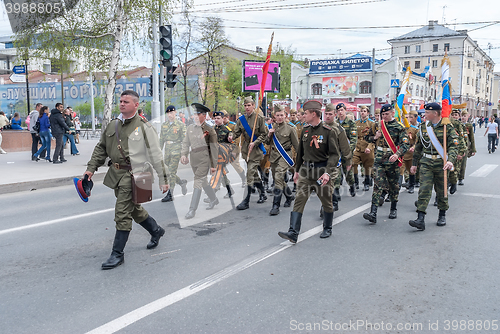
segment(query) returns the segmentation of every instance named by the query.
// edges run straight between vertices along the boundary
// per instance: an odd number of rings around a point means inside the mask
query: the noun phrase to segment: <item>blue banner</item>
[[[337,59],[315,60],[310,61],[310,65],[309,72],[311,74],[334,73],[347,72],[356,72],[371,71],[372,68],[371,63],[371,57],[353,57],[355,58]]]

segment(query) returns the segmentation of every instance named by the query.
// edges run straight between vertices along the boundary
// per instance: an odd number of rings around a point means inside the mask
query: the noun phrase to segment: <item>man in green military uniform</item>
[[[451,115],[451,123],[457,132],[459,137],[459,144],[458,149],[457,162],[453,171],[450,171],[450,178],[449,180],[450,184],[450,188],[449,193],[453,194],[457,191],[457,187],[458,177],[462,171],[460,169],[462,165],[461,162],[463,158],[467,156],[467,146],[465,134],[467,133],[464,125],[460,120],[460,110],[456,109],[453,109]]]
[[[231,128],[225,124],[223,119],[224,115],[224,111],[217,111],[213,112],[213,116],[215,123],[214,129],[217,135],[217,140],[219,144],[226,144],[229,150],[229,154],[232,155],[234,147],[236,146],[229,141],[229,136],[232,132]],[[227,174],[227,170],[225,164],[222,168],[222,181],[228,192],[223,198],[227,198],[231,197],[234,192],[230,185],[230,181],[226,174]],[[219,182],[216,182],[218,186]]]
[[[351,152],[354,152],[357,144],[357,128],[355,122],[347,117],[346,113],[347,111],[344,103],[339,103],[336,107],[337,116],[337,120],[340,126],[344,128],[346,134],[350,144]],[[335,186],[334,193],[338,200],[341,200],[339,189],[342,182],[342,175],[344,175],[347,183],[348,183],[350,195],[353,197],[356,195],[354,182],[355,183],[354,175],[353,170],[347,171],[344,161],[341,161],[341,171],[335,180]]]
[[[292,147],[296,150],[298,147],[298,137],[295,128],[285,122],[285,112],[283,107],[275,104],[274,109],[275,126],[269,129],[267,142],[270,148],[270,159],[272,175],[274,183],[273,197],[273,205],[269,215],[278,215],[283,193],[286,198],[284,207],[290,207],[294,198],[290,189],[285,182],[285,175],[290,166],[293,166]]]
[[[356,189],[359,189],[358,165],[362,165],[364,168],[364,191],[368,191],[370,186],[370,176],[372,172],[372,168],[374,163],[374,143],[369,143],[363,138],[368,134],[369,130],[375,126],[375,122],[369,119],[369,115],[370,113],[368,107],[362,106],[360,109],[360,119],[356,120],[357,143],[353,155],[353,167],[352,169],[354,174]]]
[[[351,158],[352,154],[351,149],[348,138],[343,127],[338,124],[335,120],[335,114],[336,106],[331,103],[326,105],[324,115],[325,117],[324,121],[336,134],[337,142],[340,152],[340,156],[347,160]],[[337,164],[330,175],[330,182],[333,189],[334,186],[334,182],[337,178],[341,172],[339,164]],[[338,211],[338,199],[334,192],[332,195],[332,203],[334,211]],[[320,217],[323,218],[323,208],[321,208],[320,213]]]
[[[327,125],[321,121],[321,103],[317,101],[309,101],[304,104],[306,126],[304,126],[297,151],[297,159],[295,167],[294,181],[297,185],[296,199],[290,217],[290,226],[288,232],[278,232],[279,236],[296,244],[300,230],[303,212],[312,190],[315,191],[322,204],[324,209],[323,222],[323,231],[320,236],[322,238],[328,238],[332,232],[333,210],[332,199],[332,189],[330,181],[330,177],[338,163],[340,157],[339,153],[338,140],[334,131]],[[350,171],[351,163],[351,155],[346,160],[346,169]]]
[[[194,175],[194,188],[190,206],[185,218],[190,219],[195,216],[203,189],[208,196],[210,200],[207,210],[213,209],[219,202],[214,191],[207,182],[207,174],[215,172],[218,156],[217,135],[214,129],[205,122],[206,118],[206,113],[211,111],[204,105],[197,103],[191,105],[195,110],[194,119],[195,123],[188,126],[186,131],[186,135],[182,143],[181,158],[181,163],[185,165],[190,162]],[[188,159],[188,152],[190,156]]]
[[[475,155],[476,153],[475,141],[473,125],[469,121],[469,116],[467,111],[463,111],[461,115],[461,120],[464,127],[465,127],[464,136],[467,142],[467,154],[462,158],[461,163],[460,169],[459,180],[458,185],[464,185],[463,181],[465,177],[465,173],[467,161],[467,159]]]
[[[459,139],[457,133],[451,124],[446,125],[446,136],[447,160],[444,162],[444,151],[443,147],[444,127],[443,120],[441,117],[441,106],[436,103],[430,103],[425,105],[426,123],[421,124],[421,130],[418,136],[413,157],[413,165],[410,170],[415,174],[418,164],[420,164],[420,170],[421,184],[419,189],[418,200],[416,203],[418,218],[414,220],[409,220],[409,225],[420,230],[425,230],[425,220],[426,210],[434,187],[438,204],[439,213],[437,225],[442,226],[446,225],[446,221],[445,214],[449,207],[448,202],[448,198],[444,196],[446,190],[444,187],[444,172],[452,170],[457,159],[459,147]]]
[[[234,146],[235,145],[233,152],[234,157],[235,157],[234,161],[231,162],[231,164],[237,173],[240,177],[242,182],[242,187],[245,187],[245,183],[246,179],[245,171],[241,166],[239,161],[240,151],[240,142],[241,138],[233,142]],[[233,131],[236,125],[236,123],[229,120],[229,115],[227,111],[225,110],[221,110],[224,114],[223,121],[224,119],[224,125],[228,126],[231,130],[232,131]]]
[[[384,104],[380,111],[381,121],[377,126],[371,129],[365,139],[371,143],[375,143],[375,148],[376,152],[374,168],[375,172],[375,179],[372,197],[371,212],[363,214],[363,218],[374,224],[377,222],[377,211],[382,193],[386,189],[388,192],[391,204],[389,219],[393,219],[397,218],[397,206],[399,191],[399,186],[398,182],[399,176],[399,165],[402,161],[402,158],[409,148],[409,141],[405,129],[394,117],[395,112],[391,104]]]
[[[263,144],[266,140],[268,129],[265,123],[265,118],[255,110],[255,103],[251,97],[246,97],[244,100],[245,115],[243,115],[239,118],[233,131],[233,135],[230,140],[235,140],[241,136],[242,137],[241,150],[243,157],[247,162],[247,170],[245,195],[243,200],[237,207],[238,211],[248,209],[253,185],[259,190],[259,199],[257,203],[264,203],[266,198],[264,187],[258,172],[258,168],[264,156],[263,148]],[[256,124],[253,138],[251,139],[254,124]]]
[[[413,158],[413,154],[419,128],[417,120],[418,113],[413,110],[409,112],[408,117],[410,127],[406,129],[409,141],[409,150],[405,154],[403,158],[403,164],[400,169],[400,184],[402,183],[402,179],[405,171],[409,174],[408,179],[408,193],[414,193],[415,181],[415,174],[412,174],[410,171],[412,164]]]
[[[119,107],[121,114],[109,123],[102,133],[100,140],[94,149],[91,159],[87,164],[87,168],[85,174],[90,180],[99,167],[103,165],[107,157],[111,158],[109,168],[104,179],[103,184],[110,188],[114,189],[116,199],[115,212],[116,231],[111,256],[102,265],[102,269],[112,269],[124,263],[124,249],[132,227],[132,220],[138,223],[150,233],[151,239],[147,246],[148,249],[155,248],[165,232],[140,204],[134,204],[132,197],[132,173],[137,172],[142,172],[148,163],[153,166],[158,176],[160,188],[164,194],[168,190],[169,186],[156,131],[148,122],[138,115],[137,111],[139,104],[139,96],[135,91],[126,90],[121,94]]]
[[[173,191],[177,183],[182,187],[182,194],[186,196],[187,190],[187,180],[183,179],[181,180],[177,175],[177,171],[181,155],[182,142],[184,138],[186,130],[184,123],[176,118],[176,111],[175,106],[171,105],[166,108],[167,121],[162,126],[160,136],[160,147],[164,149],[164,161],[168,171],[169,189],[165,197],[160,201],[165,202],[169,202],[173,200]]]

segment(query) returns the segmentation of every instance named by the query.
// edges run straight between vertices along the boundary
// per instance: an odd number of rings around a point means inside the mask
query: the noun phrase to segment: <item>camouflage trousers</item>
[[[177,176],[177,172],[179,163],[181,157],[181,153],[180,151],[176,151],[172,152],[165,151],[164,160],[165,165],[168,169],[167,168],[167,173],[170,190],[173,191],[176,183],[180,184],[181,179]]]
[[[372,198],[372,205],[378,205],[381,195],[384,190],[388,192],[389,198],[391,202],[397,202],[400,188],[398,183],[399,179],[399,167],[397,161],[393,163],[375,164],[374,169],[375,172],[374,183]]]
[[[350,186],[354,184],[354,174],[352,168],[348,173],[346,164],[342,161],[342,164],[339,170],[338,176],[335,178],[334,185],[335,188],[339,188],[342,182],[342,178],[344,174],[345,175],[346,181],[348,184]]]
[[[453,166],[455,167],[453,171],[449,172],[449,184],[456,184],[458,180],[459,175],[461,175],[462,160],[466,159],[466,156],[459,160],[457,158],[456,164]]]
[[[444,182],[443,159],[431,159],[423,157],[420,161],[420,175],[421,181],[418,195],[417,210],[425,213],[432,194],[433,186],[436,193],[436,197],[438,204],[438,209],[447,211],[449,207],[448,202],[448,198],[444,198]]]
[[[466,154],[462,159],[458,164],[459,164],[460,172],[457,179],[462,180],[465,178],[465,173],[467,162],[467,160],[468,158]]]

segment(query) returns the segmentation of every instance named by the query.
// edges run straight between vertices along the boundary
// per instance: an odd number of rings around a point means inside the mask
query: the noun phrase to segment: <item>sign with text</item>
[[[262,69],[265,62],[263,61],[257,61],[243,60],[243,78],[242,83],[243,87],[242,90],[246,92],[256,92],[260,91],[261,84],[263,76]],[[265,92],[278,93],[280,92],[280,63],[271,61],[269,65],[265,88]]]
[[[337,97],[358,95],[358,76],[346,76],[344,77],[326,77],[322,78],[322,95],[324,96]]]
[[[314,60],[310,61],[310,65],[309,72],[311,74],[334,73],[343,72],[356,72],[371,71],[372,68],[371,63],[371,57],[360,57],[358,58],[335,59],[319,60]]]

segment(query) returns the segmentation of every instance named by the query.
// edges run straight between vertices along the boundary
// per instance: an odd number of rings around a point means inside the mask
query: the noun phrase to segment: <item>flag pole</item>
[[[451,86],[449,78],[449,70],[451,63],[447,56],[447,52],[445,52],[445,55],[442,61],[442,82],[446,81],[445,85],[443,86],[442,101],[442,123],[444,128],[443,135],[443,146],[444,152],[443,163],[443,167],[445,166],[448,160],[447,151],[447,124],[451,124],[449,117],[451,110],[452,106],[451,101]],[[443,178],[444,188],[444,198],[448,198],[448,181],[447,177],[448,171],[444,170]],[[444,90],[448,90],[447,92]],[[447,67],[444,66],[447,65]]]
[[[259,115],[258,114],[259,110],[262,106],[263,96],[265,88],[270,60],[272,48],[272,44],[274,36],[274,32],[273,32],[271,37],[271,41],[269,45],[267,54],[266,61],[263,67],[263,73],[259,97],[258,107],[253,111],[257,114],[256,115],[254,122],[250,139],[250,143],[253,143],[253,139],[254,137],[257,120]],[[251,149],[249,149],[247,155],[246,160],[248,163],[250,152],[251,154]]]

